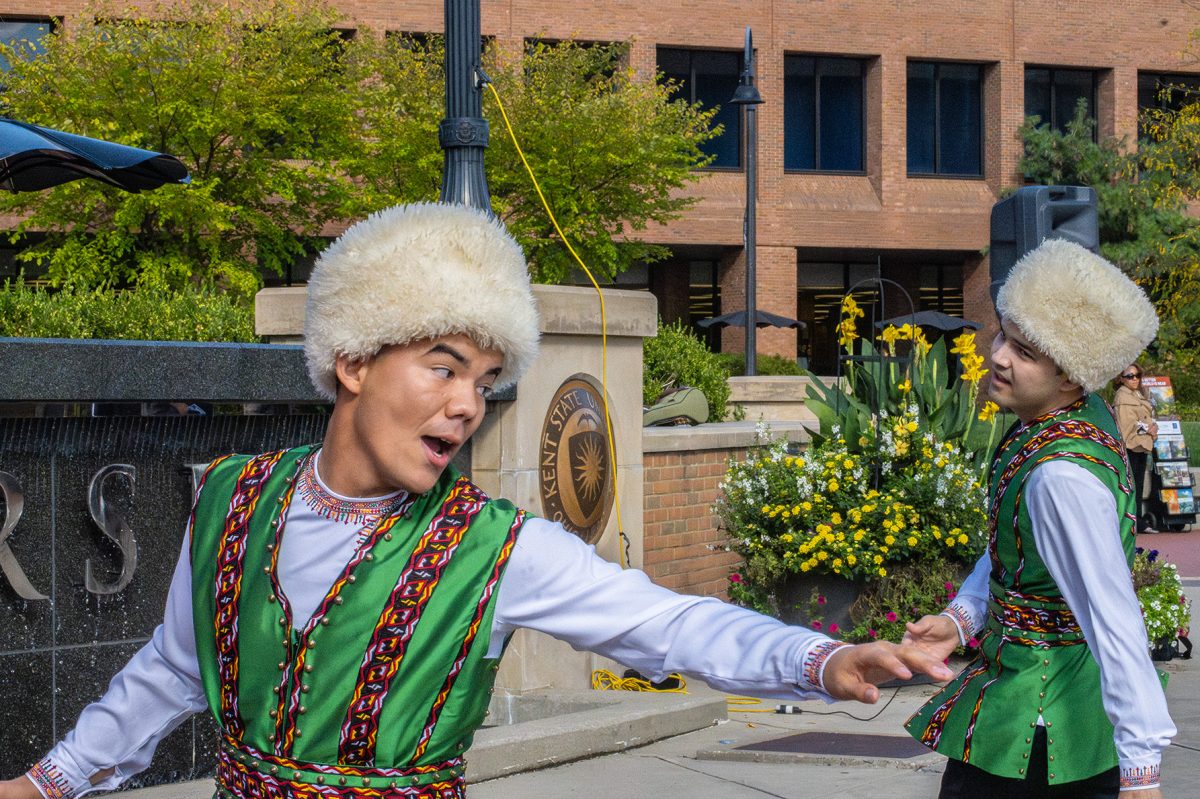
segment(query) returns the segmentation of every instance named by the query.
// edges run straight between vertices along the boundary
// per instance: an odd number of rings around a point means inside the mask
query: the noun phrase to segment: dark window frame
[[[714,48],[686,47],[663,45],[656,45],[656,71],[667,77],[673,77],[661,68],[663,52],[678,53],[687,53],[689,60],[689,77],[682,82],[686,98],[681,93],[676,99],[687,99],[689,103],[696,103],[695,54],[718,54],[735,56],[737,61],[735,80],[740,80],[740,76],[745,66],[743,51]],[[743,115],[737,106],[731,106],[735,109],[736,129],[731,132],[732,124],[726,124],[726,130],[721,136],[736,135],[737,164],[733,165],[714,163],[702,168],[703,171],[726,172],[742,172],[745,168],[745,147],[743,125]],[[728,99],[718,105],[723,112],[730,103]],[[729,100],[734,96],[731,90]]]
[[[1063,73],[1088,74],[1091,79],[1091,93],[1088,99],[1091,112],[1090,119],[1092,123],[1092,140],[1098,141],[1099,122],[1098,113],[1100,70],[1089,68],[1054,66],[1042,64],[1026,64],[1024,67],[1023,82],[1024,95],[1028,95],[1029,70],[1046,70],[1049,90],[1048,102],[1052,119],[1040,119],[1038,127],[1047,126],[1056,131],[1065,132],[1066,126],[1070,119],[1061,121],[1054,119],[1057,115],[1057,84],[1054,76]],[[1025,100],[1023,104],[1024,118],[1027,119],[1034,115],[1029,113],[1028,104]]]
[[[867,175],[867,78],[869,58],[860,56],[844,56],[803,53],[787,53],[784,57],[784,79],[785,85],[784,96],[787,97],[788,61],[792,59],[810,58],[814,60],[812,124],[813,128],[813,162],[815,166],[811,168],[786,166],[788,126],[786,122],[786,107],[785,112],[784,135],[785,139],[784,148],[785,165],[784,170],[786,174],[810,174],[814,173],[838,175]],[[856,63],[860,70],[859,78],[861,103],[859,119],[861,144],[859,158],[862,165],[859,169],[828,169],[820,167],[821,139],[820,135],[821,85],[820,63],[824,61],[847,61]]]
[[[42,16],[34,14],[4,14],[0,16],[0,23],[11,23],[42,24],[48,25],[49,30],[43,35],[48,36],[53,36],[63,25],[63,17],[50,15]],[[0,69],[0,74],[7,70],[7,68]]]
[[[906,63],[906,148],[911,146],[912,131],[907,118],[909,102],[908,69],[914,65],[932,65],[934,69],[933,171],[915,171],[906,163],[906,176],[912,178],[986,180],[986,148],[987,140],[985,124],[986,114],[984,91],[985,78],[984,71],[986,65],[979,62],[951,61],[941,61],[933,59],[908,59]],[[978,136],[978,172],[959,172],[943,171],[941,164],[942,159],[941,146],[941,68],[948,67],[973,67],[977,70],[978,114],[977,124]]]

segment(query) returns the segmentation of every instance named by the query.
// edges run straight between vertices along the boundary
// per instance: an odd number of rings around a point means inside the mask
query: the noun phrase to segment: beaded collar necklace
[[[319,516],[341,523],[365,525],[376,521],[395,508],[407,495],[405,491],[401,490],[379,497],[365,498],[348,498],[334,493],[323,484],[318,474],[319,450],[306,459],[297,477],[297,492],[303,502]]]

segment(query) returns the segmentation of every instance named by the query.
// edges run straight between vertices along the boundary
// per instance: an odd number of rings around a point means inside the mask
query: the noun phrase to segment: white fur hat
[[[336,399],[336,358],[342,354],[354,359],[370,357],[385,346],[456,334],[469,335],[479,346],[499,350],[504,356],[504,366],[495,387],[513,385],[534,360],[538,351],[539,325],[524,253],[502,224],[483,212],[460,205],[420,203],[386,208],[351,226],[319,257],[308,285],[305,327],[305,352],[310,378],[320,394],[331,400]]]
[[[1080,384],[1087,392],[1095,391],[1129,365],[1155,337],[1159,324],[1153,306],[1140,288],[1113,264],[1076,243],[1061,239],[1048,239],[1020,259],[1013,267],[997,298],[997,313],[1015,324],[1034,346],[1051,358],[1071,380]]]

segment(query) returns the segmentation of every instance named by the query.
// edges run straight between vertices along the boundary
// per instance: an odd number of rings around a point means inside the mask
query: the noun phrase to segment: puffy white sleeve
[[[1037,548],[1086,637],[1091,653],[1100,666],[1102,697],[1105,711],[1113,725],[1123,791],[1158,786],[1161,753],[1176,733],[1157,674],[1149,657],[1147,635],[1121,543],[1115,499],[1100,480],[1078,464],[1055,459],[1035,468],[1026,482],[1025,496]]]
[[[657,681],[674,671],[691,675],[720,690],[781,699],[830,698],[822,690],[821,675],[829,654],[842,644],[810,630],[783,624],[779,621],[717,599],[680,595],[652,583],[642,571],[624,569],[597,556],[594,549],[556,523],[533,517],[523,527],[499,588],[489,654],[496,657],[508,635],[520,627],[542,631],[581,650],[589,650],[616,660]]]
[[[69,799],[96,790],[113,790],[130,777],[148,767],[158,743],[187,718],[207,707],[199,672],[193,625],[189,536],[185,535],[182,551],[169,590],[164,622],[155,629],[149,642],[133,656],[127,665],[114,677],[102,699],[84,708],[74,729],[26,774],[47,799]]]

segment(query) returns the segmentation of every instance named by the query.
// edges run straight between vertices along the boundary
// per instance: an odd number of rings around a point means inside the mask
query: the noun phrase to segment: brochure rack
[[[1151,491],[1147,503],[1148,522],[1159,530],[1179,531],[1196,522],[1197,506],[1195,482],[1189,467],[1189,454],[1179,418],[1175,413],[1173,389],[1169,378],[1164,376],[1143,375],[1142,387],[1146,390],[1153,407],[1158,430],[1151,461]]]

